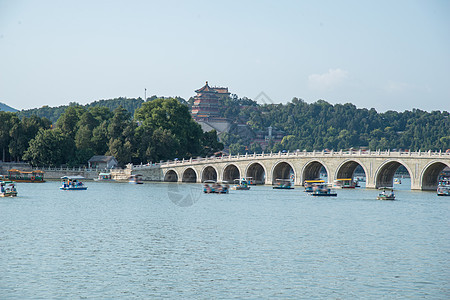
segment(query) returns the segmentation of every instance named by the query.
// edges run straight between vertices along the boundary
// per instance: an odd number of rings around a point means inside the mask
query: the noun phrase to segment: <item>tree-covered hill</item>
[[[235,99],[221,100],[228,105],[221,110],[222,116],[234,121],[244,122],[254,130],[264,130],[271,126],[284,131],[286,135],[280,143],[271,144],[267,151],[272,151],[304,149],[310,151],[315,149],[320,150],[325,148],[338,150],[343,149],[365,147],[372,149],[382,149],[445,150],[450,148],[450,123],[448,111],[436,111],[428,112],[417,109],[402,112],[390,111],[379,113],[374,109],[358,108],[350,103],[333,105],[323,100],[309,104],[300,99],[294,98],[290,103],[282,104],[258,105],[247,100],[244,106],[241,99]],[[230,146],[235,145],[230,149],[247,149],[251,151],[255,148],[244,138],[226,136],[225,145]]]
[[[144,101],[140,98],[130,98],[120,97],[114,99],[104,100],[100,100],[84,105],[80,105],[86,108],[93,107],[106,107],[112,111],[121,105],[125,109],[133,116],[135,110],[140,107]],[[18,115],[20,118],[25,117],[36,116],[49,119],[52,123],[56,123],[58,119],[65,111],[69,106],[81,106],[77,103],[73,102],[68,105],[64,105],[56,107],[42,106],[44,107],[25,110],[18,112]],[[154,96],[148,99],[158,98]]]

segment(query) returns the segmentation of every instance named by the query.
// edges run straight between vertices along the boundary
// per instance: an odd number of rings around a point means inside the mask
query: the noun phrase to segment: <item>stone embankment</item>
[[[99,173],[104,172],[111,173],[113,179],[119,181],[127,181],[132,174],[137,174],[141,175],[144,181],[162,181],[162,172],[159,165],[155,165],[150,167],[138,165],[134,166],[130,164],[124,169],[120,168],[110,169],[111,170],[103,169],[76,168],[58,167],[33,167],[26,163],[20,163],[0,162],[0,175],[7,175],[9,169],[16,169],[22,171],[40,170],[44,172],[44,178],[50,180],[58,180],[64,176],[82,176],[87,179],[90,180],[97,178]]]

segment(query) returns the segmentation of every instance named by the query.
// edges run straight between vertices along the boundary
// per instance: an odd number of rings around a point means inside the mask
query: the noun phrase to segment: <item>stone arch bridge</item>
[[[392,186],[395,172],[401,166],[405,167],[411,178],[411,190],[436,190],[439,175],[445,167],[450,167],[450,153],[434,152],[401,152],[381,151],[359,151],[325,151],[252,154],[170,161],[155,165],[132,166],[132,174],[140,173],[147,179],[170,182],[191,182],[200,183],[206,180],[229,181],[243,177],[252,177],[257,184],[272,184],[278,179],[292,179],[296,185],[302,185],[305,180],[316,179],[320,177],[321,170],[325,169],[329,183],[333,183],[336,178],[353,178],[355,170],[359,165],[364,170],[366,177],[366,188],[374,188]]]

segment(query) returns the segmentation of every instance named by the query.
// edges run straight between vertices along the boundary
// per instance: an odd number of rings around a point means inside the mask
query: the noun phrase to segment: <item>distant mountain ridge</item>
[[[11,107],[1,102],[0,103],[0,111],[13,112],[17,112],[18,110]]]

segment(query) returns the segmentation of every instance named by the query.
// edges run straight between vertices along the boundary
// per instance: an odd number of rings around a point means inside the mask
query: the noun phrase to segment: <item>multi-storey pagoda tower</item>
[[[228,88],[220,87],[209,87],[207,80],[206,83],[202,88],[194,91],[198,94],[194,98],[194,102],[192,108],[192,114],[193,118],[197,121],[211,121],[219,118],[219,99],[224,96],[229,96]]]

